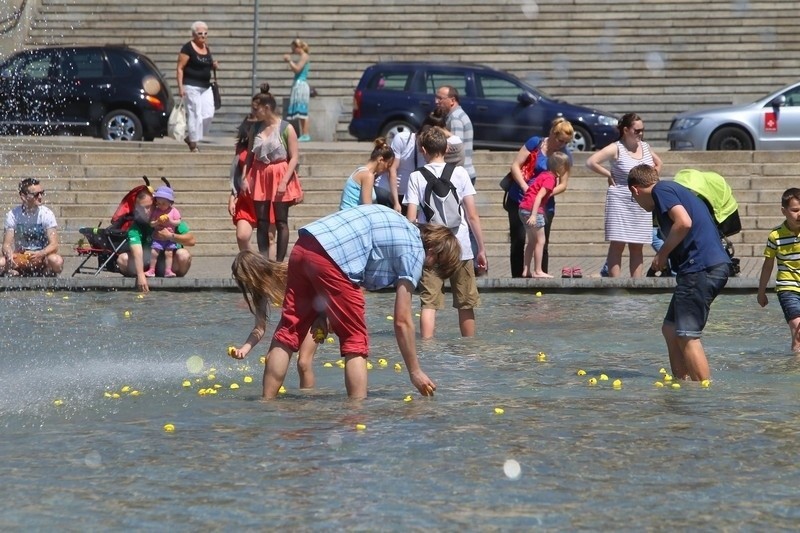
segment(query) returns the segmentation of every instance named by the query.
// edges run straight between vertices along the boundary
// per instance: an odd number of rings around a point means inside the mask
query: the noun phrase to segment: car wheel
[[[125,110],[115,110],[110,112],[103,118],[101,126],[101,137],[106,140],[123,141],[138,141],[142,139],[143,133],[143,128],[141,122],[135,114]]]
[[[394,136],[399,133],[403,131],[408,131],[415,132],[417,128],[411,124],[405,121],[400,120],[390,122],[383,128],[381,132],[381,136],[385,137],[388,144],[390,144]]]
[[[737,127],[723,127],[714,133],[709,140],[708,147],[709,150],[734,150],[749,151],[753,150],[753,142],[747,132]]]
[[[592,149],[593,143],[591,136],[585,128],[573,125],[574,133],[572,141],[567,146],[573,151],[588,151]]]

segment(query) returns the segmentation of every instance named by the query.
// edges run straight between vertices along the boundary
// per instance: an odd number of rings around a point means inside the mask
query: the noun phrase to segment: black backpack
[[[463,216],[462,206],[456,190],[450,180],[456,165],[451,163],[446,163],[441,176],[437,177],[424,166],[417,169],[427,181],[422,208],[428,223],[443,225],[456,232],[460,226]]]

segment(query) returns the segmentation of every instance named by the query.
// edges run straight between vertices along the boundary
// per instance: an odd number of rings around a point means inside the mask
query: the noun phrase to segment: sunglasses
[[[196,35],[201,36],[207,36],[208,34],[208,32],[196,32]]]
[[[45,195],[45,191],[41,191],[34,193],[28,192],[24,193],[29,197],[36,198],[43,198]]]
[[[633,130],[635,134],[639,135],[644,133],[645,129],[643,128],[638,128],[640,129],[635,129]]]

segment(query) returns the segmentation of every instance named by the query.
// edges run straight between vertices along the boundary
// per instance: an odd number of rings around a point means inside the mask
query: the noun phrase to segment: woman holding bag
[[[215,110],[213,92],[211,88],[211,77],[218,67],[218,62],[214,60],[207,45],[208,27],[203,21],[196,21],[191,26],[192,40],[186,43],[181,49],[178,57],[176,75],[178,87],[178,93],[185,103],[187,119],[185,140],[191,152],[200,152],[196,145],[208,133]]]
[[[510,169],[513,181],[504,198],[504,207],[508,213],[510,237],[510,264],[512,277],[522,277],[523,273],[526,233],[525,226],[519,218],[519,204],[530,183],[541,172],[547,170],[547,157],[556,151],[565,152],[569,157],[571,167],[572,161],[571,152],[566,145],[572,141],[574,133],[571,123],[562,117],[558,117],[553,122],[548,136],[543,138],[538,136],[531,137],[519,151]],[[569,177],[569,170],[561,176],[546,207],[545,228],[545,242],[542,261],[542,271],[548,272],[548,246],[550,230],[555,212],[554,196],[562,193],[566,190]],[[535,153],[535,161],[527,166],[528,157]],[[523,176],[523,167],[531,169]]]
[[[276,106],[275,98],[269,93],[260,93],[253,97],[252,104],[254,119],[259,123],[257,128],[251,129],[248,141],[248,155],[244,171],[245,179],[241,188],[245,194],[252,194],[255,210],[257,229],[257,238],[259,253],[269,256],[269,229],[272,212],[276,227],[276,260],[281,263],[285,258],[287,252],[289,239],[288,216],[289,206],[302,202],[303,194],[296,171],[299,159],[297,135],[293,127],[273,112]]]

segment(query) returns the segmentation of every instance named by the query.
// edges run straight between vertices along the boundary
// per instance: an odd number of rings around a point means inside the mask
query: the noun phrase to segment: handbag
[[[536,162],[540,149],[538,145],[534,150],[529,153],[527,158],[521,167],[521,173],[524,180],[527,181],[533,176]],[[509,190],[515,182],[510,171],[500,180],[499,185],[502,190],[508,192]]]
[[[220,93],[219,88],[217,81],[216,69],[213,70],[214,76],[214,80],[211,84],[211,87],[213,96],[214,106],[215,110],[219,110],[222,106]]]
[[[168,120],[168,135],[178,141],[183,142],[186,137],[186,116],[185,105],[183,99],[178,98],[176,103],[173,107]]]

